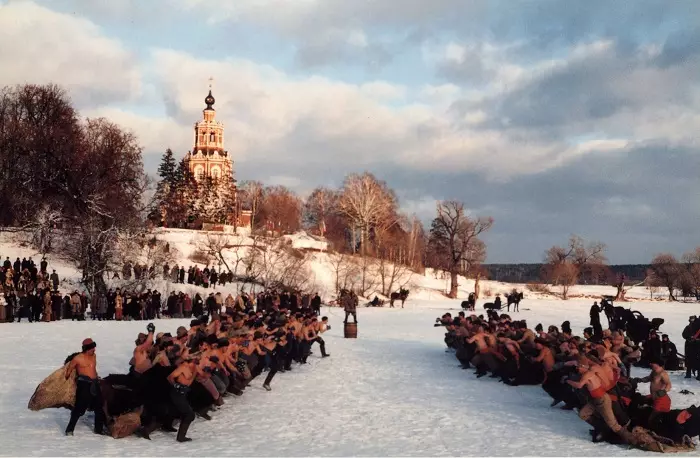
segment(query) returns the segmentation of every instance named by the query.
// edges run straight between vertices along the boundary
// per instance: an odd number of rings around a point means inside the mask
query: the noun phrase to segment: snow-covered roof
[[[293,234],[283,235],[282,237],[284,241],[291,244],[294,249],[304,249],[324,251],[328,249],[328,243],[325,239],[308,234],[302,230]]]

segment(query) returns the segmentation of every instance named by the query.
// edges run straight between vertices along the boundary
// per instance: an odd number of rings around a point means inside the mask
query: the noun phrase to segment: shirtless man
[[[579,371],[582,375],[580,381],[567,380],[568,384],[577,389],[581,389],[585,387],[589,392],[591,399],[579,412],[579,417],[596,428],[593,418],[596,413],[614,433],[618,434],[622,439],[629,443],[633,442],[633,436],[627,429],[622,427],[617,421],[612,409],[612,402],[607,392],[610,388],[611,380],[606,379],[601,368],[587,358],[581,357],[578,362],[578,367]]]
[[[74,371],[77,373],[76,394],[75,405],[71,411],[71,415],[69,423],[64,434],[72,436],[76,425],[79,418],[84,415],[88,407],[92,404],[95,414],[94,433],[103,435],[104,418],[103,403],[96,368],[95,342],[92,339],[88,338],[82,341],[82,352],[78,354],[66,365],[65,374],[65,378],[69,379]]]
[[[537,357],[532,360],[535,362],[542,363],[545,373],[550,373],[553,369],[555,362],[554,356],[551,350],[544,342],[540,340],[535,340],[535,346],[539,353]]]
[[[533,348],[535,345],[535,339],[536,337],[533,331],[526,327],[521,325],[521,329],[523,333],[522,339],[518,340],[518,344],[526,348]]]
[[[485,375],[484,364],[492,371],[496,370],[497,366],[491,354],[491,347],[496,344],[496,338],[492,335],[485,332],[483,326],[478,326],[475,335],[465,341],[469,344],[475,343],[477,347],[476,353],[472,359],[472,363],[477,369],[477,377],[479,378]]]
[[[328,325],[328,321],[327,317],[322,318],[326,321],[318,322],[316,317],[312,318],[312,326],[316,334],[314,338],[309,345],[310,349],[314,342],[318,342],[321,352],[323,358],[329,357],[331,354],[326,353],[325,342],[321,336],[321,333],[325,332]]]
[[[180,423],[177,435],[177,442],[188,442],[192,440],[186,436],[189,426],[194,419],[195,415],[186,397],[196,376],[200,375],[204,375],[196,359],[192,358],[184,361],[166,378],[171,385],[170,398],[173,405],[180,415]]]
[[[668,374],[661,365],[659,361],[652,360],[650,363],[651,373],[646,377],[632,379],[637,382],[650,382],[650,394],[648,397],[652,402],[653,409],[652,418],[659,413],[671,411],[671,400],[667,393],[673,388]]]
[[[136,342],[136,346],[133,352],[133,357],[132,361],[133,367],[133,371],[138,374],[142,374],[151,368],[153,364],[149,356],[149,353],[153,344],[153,335],[156,327],[150,322],[147,327],[148,335],[140,333]]]

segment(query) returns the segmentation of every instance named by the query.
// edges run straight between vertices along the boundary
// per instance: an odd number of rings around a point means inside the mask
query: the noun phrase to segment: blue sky
[[[209,77],[213,76],[218,117],[226,124],[226,147],[236,160],[237,178],[287,184],[303,195],[318,185],[339,185],[346,173],[370,170],[397,190],[404,210],[429,221],[439,199],[461,199],[477,215],[493,215],[497,223],[487,238],[490,262],[539,262],[549,245],[565,242],[571,233],[607,243],[611,262],[648,262],[654,254],[668,251],[678,255],[700,244],[700,198],[698,135],[700,124],[700,1],[544,1],[382,0],[349,2],[345,0],[34,0],[0,0],[0,85],[55,82],[65,87],[84,116],[105,116],[135,132],[144,146],[145,165],[153,172],[165,147],[183,156],[192,143],[192,124],[200,118]]]

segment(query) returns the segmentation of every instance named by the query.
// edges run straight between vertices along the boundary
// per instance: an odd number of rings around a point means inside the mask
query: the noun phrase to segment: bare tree
[[[449,297],[456,298],[458,289],[458,275],[462,273],[467,275],[485,259],[486,253],[485,245],[478,237],[493,226],[493,218],[488,217],[471,219],[466,213],[463,203],[455,201],[444,201],[437,204],[437,217],[432,221],[429,240],[429,249],[432,254],[433,267],[441,269],[450,273],[450,288]]]
[[[264,224],[270,230],[280,233],[289,233],[297,231],[301,226],[301,217],[302,203],[298,196],[284,186],[275,186],[265,188],[259,211],[257,216],[259,224]]]
[[[353,235],[356,230],[360,230],[360,246],[362,254],[366,254],[367,236],[370,229],[379,224],[396,212],[397,200],[395,195],[385,182],[377,180],[372,174],[366,172],[360,175],[355,174],[348,175],[345,179],[341,195],[338,201],[338,211],[349,219],[352,223],[351,231]],[[355,248],[353,244],[353,253]]]
[[[308,258],[306,254],[278,242],[274,245],[257,247],[250,250],[245,261],[248,280],[268,288],[274,287],[288,289],[296,291],[306,291],[313,283],[313,276],[308,264]]]
[[[337,191],[324,187],[318,187],[312,191],[305,203],[304,208],[304,222],[317,231],[324,238],[328,227],[328,220],[332,215],[336,213],[336,208],[339,196]]]
[[[660,285],[664,287],[668,290],[669,300],[675,301],[675,289],[680,286],[681,274],[681,268],[677,260],[674,255],[667,253],[661,253],[663,254],[656,255],[652,261],[650,269],[654,276],[658,281]]]
[[[568,297],[569,288],[577,283],[581,274],[598,271],[607,261],[605,255],[606,245],[600,242],[593,242],[588,244],[580,237],[576,235],[571,235],[567,246],[554,246],[546,251],[543,272],[548,281],[553,285],[559,285],[562,289],[562,297],[565,301]]]
[[[653,300],[654,294],[658,292],[660,286],[661,286],[659,281],[656,277],[652,269],[647,269],[645,278],[644,280],[644,284],[646,288],[650,293],[650,299]]]
[[[264,198],[264,188],[261,182],[255,181],[244,181],[241,185],[239,196],[242,206],[250,210],[251,212],[251,233],[255,233],[257,219],[259,215],[261,205]]]
[[[228,251],[233,248],[229,236],[226,234],[220,234],[208,232],[204,238],[199,238],[196,245],[197,249],[218,261],[219,265],[224,265],[227,270],[232,270],[228,264],[224,255],[225,251]]]
[[[691,293],[695,298],[696,300],[700,301],[700,247],[696,247],[693,251],[684,254],[682,260],[685,270],[685,282]]]
[[[359,270],[357,264],[353,260],[352,256],[341,253],[336,253],[329,258],[330,267],[333,273],[335,290],[336,294],[339,294],[341,290],[350,288],[353,280],[359,276]]]
[[[30,243],[44,256],[52,250],[55,233],[58,227],[63,223],[64,218],[59,208],[52,208],[48,205],[44,204],[39,208],[31,222],[24,227],[30,235]]]

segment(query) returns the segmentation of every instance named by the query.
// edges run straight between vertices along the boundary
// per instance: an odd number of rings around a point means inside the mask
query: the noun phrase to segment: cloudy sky
[[[397,190],[403,208],[429,222],[438,199],[462,199],[475,215],[492,215],[497,223],[487,238],[490,262],[540,262],[545,249],[574,233],[607,243],[611,263],[643,263],[662,250],[680,254],[700,244],[700,0],[649,1],[383,0],[0,0],[0,84],[55,82],[67,88],[83,116],[105,116],[135,131],[144,146],[146,168],[152,173],[167,146],[182,156],[192,145],[192,124],[200,118],[209,78],[213,77],[218,117],[226,124],[226,147],[235,158],[237,178],[287,185],[304,195],[317,185],[339,185],[346,173],[370,170]]]

